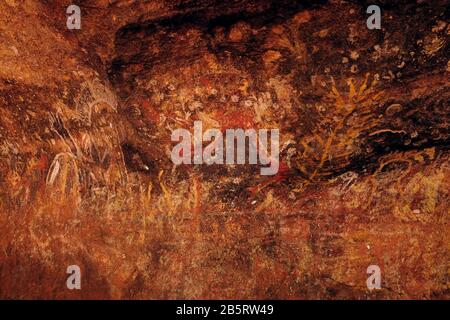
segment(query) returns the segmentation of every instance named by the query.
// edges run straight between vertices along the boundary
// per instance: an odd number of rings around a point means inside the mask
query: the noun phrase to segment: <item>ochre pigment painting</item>
[[[0,0],[0,299],[307,299],[449,299],[450,288],[450,122],[449,0],[420,1],[170,0]]]

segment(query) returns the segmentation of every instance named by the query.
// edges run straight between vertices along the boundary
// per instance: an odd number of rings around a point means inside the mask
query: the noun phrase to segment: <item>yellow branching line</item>
[[[332,147],[335,142],[337,147],[343,148],[350,144],[353,139],[360,134],[362,130],[375,127],[379,123],[379,119],[371,119],[372,114],[363,115],[359,122],[354,125],[350,126],[342,136],[338,135],[341,130],[343,130],[354,113],[357,109],[363,112],[369,112],[371,105],[380,98],[383,92],[374,93],[377,82],[375,78],[370,85],[368,84],[370,74],[367,73],[364,80],[359,87],[354,78],[350,78],[346,81],[348,88],[348,93],[344,95],[340,93],[333,78],[330,80],[332,81],[331,90],[328,97],[334,100],[334,105],[339,115],[339,119],[335,123],[334,127],[330,132],[325,140],[317,133],[312,139],[322,146],[320,151],[319,161],[312,174],[308,175],[311,181],[318,176],[322,176],[321,171],[326,161],[332,158],[331,153]],[[302,156],[305,158],[314,158],[318,150],[312,150],[307,141],[300,141],[300,144],[303,148]],[[352,152],[344,152],[345,157],[349,156]],[[304,167],[300,166],[301,171],[304,171]]]

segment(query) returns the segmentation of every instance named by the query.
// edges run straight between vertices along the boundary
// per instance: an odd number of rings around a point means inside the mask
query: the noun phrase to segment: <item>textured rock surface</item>
[[[449,48],[448,1],[378,1],[382,9],[382,30],[366,29],[366,3],[353,1],[155,0],[81,1],[82,30],[66,30],[66,9],[71,1],[0,1],[0,298],[216,298],[317,299],[448,298],[449,290],[449,98]],[[212,128],[279,128],[282,148],[280,172],[274,177],[259,176],[259,168],[251,165],[223,166],[172,166],[170,132],[177,127],[191,129],[195,119]],[[82,269],[82,291],[66,289],[66,267],[75,264]],[[369,291],[366,286],[368,265],[379,265],[382,272],[382,290]]]

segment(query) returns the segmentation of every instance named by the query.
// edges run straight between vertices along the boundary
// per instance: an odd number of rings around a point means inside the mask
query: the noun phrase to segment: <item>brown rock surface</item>
[[[5,0],[0,3],[0,298],[51,298],[270,299],[400,299],[448,299],[449,289],[449,145],[449,32],[448,1],[377,1],[382,9],[382,30],[369,30],[366,25],[368,3],[354,1],[190,0],[101,0],[79,1],[82,14],[82,30],[66,29],[66,8],[72,1]],[[170,131],[176,128],[192,129],[194,120],[201,120],[205,126],[219,128],[280,128],[280,172],[274,177],[262,177],[255,165],[172,165]],[[67,266],[76,264],[82,269],[82,290],[66,289]],[[368,265],[379,265],[382,272],[382,289],[371,291],[366,287]]]

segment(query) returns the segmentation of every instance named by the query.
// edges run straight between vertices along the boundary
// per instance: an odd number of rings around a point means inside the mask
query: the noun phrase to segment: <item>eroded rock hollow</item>
[[[449,74],[450,70],[449,49],[448,1],[352,1],[236,0],[232,1],[156,0],[23,1],[4,0],[0,6],[0,298],[245,299],[351,299],[448,298],[449,226]],[[201,121],[204,129],[280,129],[279,169],[274,176],[260,175],[259,167],[251,164],[173,165],[171,133],[180,127],[191,131],[195,121]],[[68,290],[66,268],[78,264],[82,273],[82,290]],[[81,29],[68,30],[66,8],[74,3],[81,9]],[[381,29],[368,29],[366,8],[373,3],[381,8]],[[374,264],[381,269],[381,289],[367,289],[367,268]]]

